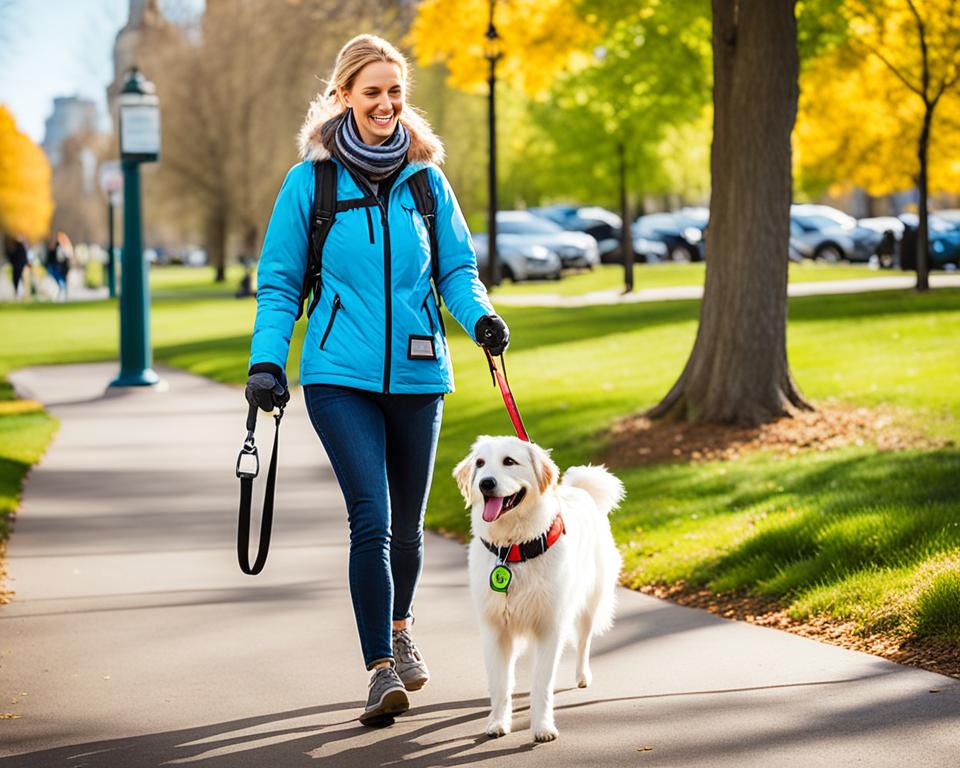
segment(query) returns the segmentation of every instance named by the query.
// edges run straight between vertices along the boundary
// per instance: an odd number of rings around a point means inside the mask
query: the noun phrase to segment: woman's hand
[[[268,370],[255,366],[248,378],[245,390],[245,397],[249,403],[258,407],[267,412],[272,412],[274,407],[284,407],[289,400],[289,392],[282,371],[278,377],[274,371]]]
[[[477,322],[475,328],[475,337],[480,345],[487,349],[494,356],[500,356],[509,345],[509,330],[502,318],[495,314],[481,317]]]

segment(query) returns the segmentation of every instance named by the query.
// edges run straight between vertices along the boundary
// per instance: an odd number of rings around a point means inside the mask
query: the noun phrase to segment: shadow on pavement
[[[355,719],[362,702],[350,701],[129,738],[89,742],[2,758],[0,765],[21,768],[148,768],[165,765],[197,765],[236,768],[275,766],[290,768],[330,764],[363,767],[401,764],[408,768],[465,765],[517,756],[536,750],[550,750],[550,765],[572,765],[584,760],[574,732],[596,727],[619,727],[626,752],[633,741],[645,735],[645,724],[667,717],[677,728],[685,724],[695,731],[695,723],[721,708],[737,707],[747,720],[760,719],[765,707],[797,705],[789,699],[795,689],[857,685],[887,675],[889,671],[851,678],[726,689],[660,693],[563,703],[563,695],[576,689],[558,689],[557,709],[562,745],[535,745],[530,739],[526,693],[515,696],[514,733],[498,741],[482,735],[488,704],[487,699],[471,699],[416,707],[389,728],[371,729],[359,725]],[[704,765],[711,755],[754,754],[812,738],[819,733],[855,733],[861,738],[887,727],[891,718],[909,719],[922,728],[957,716],[956,697],[960,687],[948,693],[937,712],[925,705],[930,694],[924,692],[842,708],[806,709],[788,727],[759,730],[746,739],[743,732],[719,736],[679,736],[671,748],[671,757],[689,760],[689,765]]]

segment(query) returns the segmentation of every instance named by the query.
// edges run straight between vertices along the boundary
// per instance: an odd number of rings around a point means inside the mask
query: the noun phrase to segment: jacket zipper
[[[381,221],[384,237],[384,285],[385,307],[385,358],[382,390],[382,394],[389,394],[389,388],[391,369],[392,339],[392,310],[391,281],[391,259],[388,210],[389,195],[396,183],[390,185],[385,196],[381,199],[378,195],[374,194],[370,185],[356,175],[352,174],[357,187],[365,190],[376,199],[381,212]],[[371,243],[375,242],[372,236],[372,217],[368,222],[371,234]],[[367,210],[369,216],[369,208]]]
[[[422,310],[425,312],[428,319],[431,334],[435,333],[435,326],[432,315],[430,312],[428,305],[428,301],[432,292],[432,288],[425,297],[422,303]]]
[[[341,300],[337,293],[334,298],[331,314],[320,343],[320,349],[323,350],[334,323],[337,314],[343,307]]]
[[[385,338],[385,365],[382,392],[389,395],[389,388],[391,368],[392,340],[392,307],[391,284],[391,256],[389,227],[387,213],[388,198],[384,198],[380,205],[382,216],[382,224],[384,232],[384,276],[386,329]]]
[[[422,303],[422,309],[427,315],[430,326],[431,332],[435,332],[435,325],[433,320],[433,316],[428,305],[430,297],[434,295],[434,289],[431,287],[424,299]],[[436,314],[440,329],[444,338],[446,335],[445,324],[439,307],[435,302]]]
[[[372,217],[371,215],[369,206],[368,205],[365,209],[367,220],[368,226],[369,240],[370,244],[375,244],[373,225]]]

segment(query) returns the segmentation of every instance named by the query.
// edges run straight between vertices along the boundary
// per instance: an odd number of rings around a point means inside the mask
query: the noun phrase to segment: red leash
[[[530,442],[515,401],[506,378],[506,370],[502,353],[500,357],[504,368],[503,374],[497,367],[494,358],[488,349],[484,348],[488,361],[491,373],[495,386],[499,386],[505,405],[518,437],[523,441]]]

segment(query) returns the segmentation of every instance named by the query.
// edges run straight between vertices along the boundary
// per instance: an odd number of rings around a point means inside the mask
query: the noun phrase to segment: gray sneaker
[[[411,691],[419,690],[426,685],[429,679],[429,671],[413,641],[409,629],[392,630],[393,652],[396,664],[396,671],[406,690]]]
[[[368,697],[366,707],[359,719],[363,725],[372,726],[391,725],[395,717],[409,710],[409,702],[403,684],[393,667],[385,667],[374,670],[370,680]]]

